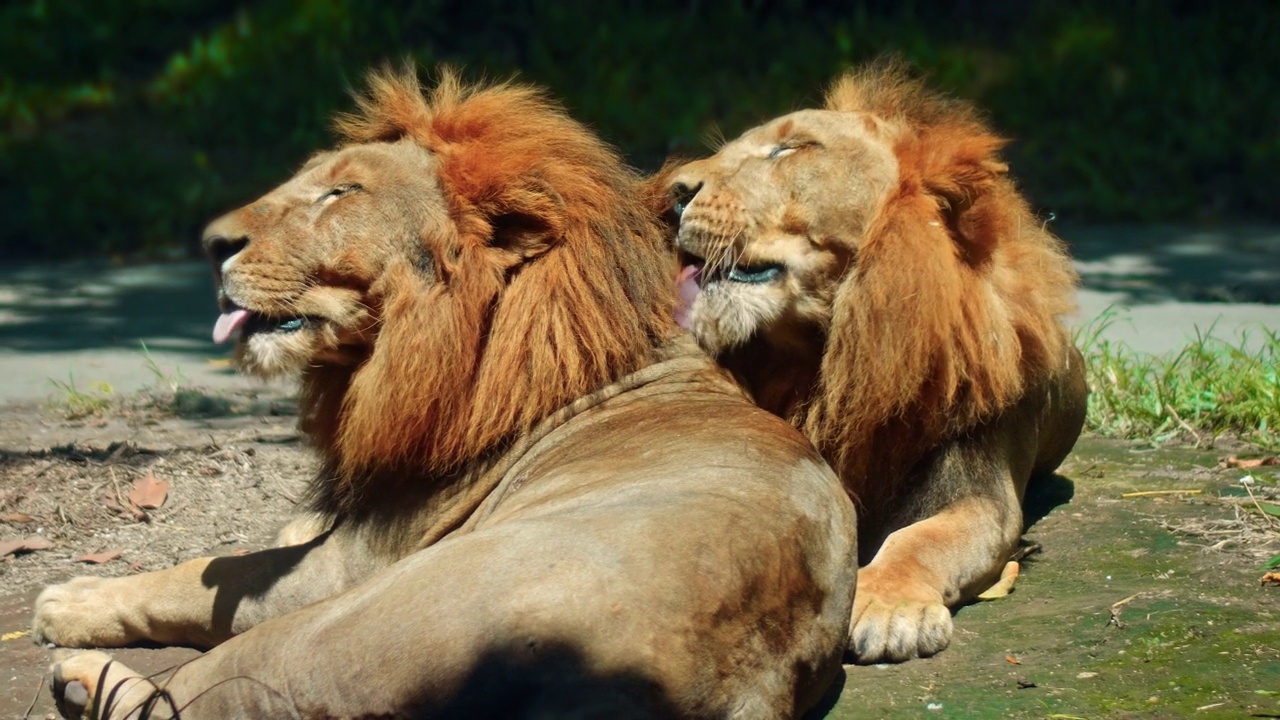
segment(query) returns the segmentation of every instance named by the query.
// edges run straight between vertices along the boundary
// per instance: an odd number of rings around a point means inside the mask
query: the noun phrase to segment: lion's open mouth
[[[290,333],[300,331],[310,320],[305,317],[272,317],[233,305],[227,311],[222,313],[216,322],[212,336],[214,343],[224,343],[236,337],[245,338],[253,334],[273,332],[278,333]]]
[[[679,255],[682,268],[681,281],[695,280],[699,288],[704,288],[710,283],[724,281],[751,284],[761,284],[773,281],[783,274],[784,268],[783,264],[762,262],[750,264],[738,262],[726,265],[722,263],[709,268],[704,258],[682,250]]]

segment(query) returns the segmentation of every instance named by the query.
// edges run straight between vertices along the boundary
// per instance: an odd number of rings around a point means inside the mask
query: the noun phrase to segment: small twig
[[[1251,487],[1247,484],[1242,484],[1248,494],[1254,506],[1262,515],[1267,521],[1268,526],[1280,526],[1280,522],[1269,513],[1261,507]]]
[[[130,507],[131,505],[126,503],[121,493],[120,487],[114,469],[109,467],[109,472],[111,481],[114,488],[115,496],[118,504],[123,508]]]
[[[1170,495],[1197,495],[1203,492],[1199,489],[1180,489],[1176,490],[1163,490],[1143,491],[1124,493],[1120,496],[1124,498]]]
[[[1122,629],[1126,626],[1120,618],[1120,615],[1124,607],[1139,596],[1139,594],[1134,594],[1115,603],[1110,606],[1110,617],[1107,623],[1107,627],[1114,625],[1118,629]]]
[[[1042,550],[1042,546],[1036,542],[1031,542],[1026,545],[1021,546],[1015,550],[1009,560],[1020,561],[1033,554],[1037,553]]]
[[[1195,442],[1194,447],[1198,449],[1200,447],[1201,437],[1189,424],[1184,421],[1170,404],[1166,403],[1165,408],[1181,427],[1189,433],[1195,438]]]
[[[44,686],[45,678],[43,674],[41,674],[37,688],[30,703],[23,716],[25,718],[29,718],[40,696]]]

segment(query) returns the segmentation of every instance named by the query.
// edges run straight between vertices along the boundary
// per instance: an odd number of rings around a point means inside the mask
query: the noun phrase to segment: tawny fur
[[[896,62],[882,62],[840,78],[828,91],[824,110],[798,110],[750,129],[706,159],[667,165],[651,182],[669,192],[666,205],[678,218],[674,242],[682,258],[680,321],[748,388],[756,402],[802,429],[834,467],[859,510],[861,573],[849,646],[859,663],[935,654],[951,640],[950,608],[969,600],[999,576],[1022,531],[1021,501],[1031,477],[1048,474],[1063,460],[1081,430],[1086,397],[1082,362],[1061,320],[1073,311],[1076,277],[1063,245],[1044,228],[1015,188],[998,154],[1004,143],[970,105],[933,92]]]
[[[365,476],[410,467],[444,473],[520,432],[566,403],[631,371],[650,358],[650,347],[673,332],[669,309],[675,300],[667,283],[671,263],[643,207],[626,190],[637,180],[611,150],[533,88],[510,84],[467,88],[448,70],[425,97],[413,72],[372,74],[369,92],[357,100],[362,114],[341,116],[335,126],[351,144],[410,138],[433,151],[441,161],[440,180],[451,207],[453,227],[421,238],[447,284],[421,289],[412,275],[388,279],[387,304],[377,347],[364,368],[352,378],[323,371],[304,376],[304,402],[312,419],[343,418],[336,428],[315,427],[338,481],[331,502],[347,507]],[[543,253],[552,239],[564,249],[506,276],[522,259]],[[494,245],[508,252],[494,258]],[[433,294],[425,304],[417,292]]]
[[[900,493],[896,486],[921,452],[982,423],[1013,404],[1060,365],[1069,340],[1059,318],[1074,312],[1076,275],[1060,242],[1047,232],[1015,188],[996,152],[1006,143],[982,123],[972,106],[932,91],[894,63],[882,63],[841,78],[828,91],[825,104],[829,110],[869,112],[893,124],[900,179],[858,249],[857,265],[838,289],[818,386],[798,422],[861,497]]]
[[[163,680],[144,678],[99,651],[58,660],[49,687],[67,717],[163,717],[171,706],[185,718],[268,717],[578,717],[785,718],[812,709],[838,675],[856,584],[856,516],[833,472],[799,431],[761,409],[673,323],[672,260],[640,179],[612,151],[535,90],[518,86],[464,87],[449,73],[424,96],[412,71],[374,75],[358,114],[339,121],[347,145],[316,156],[282,186],[211,223],[204,233],[220,296],[215,338],[235,337],[240,368],[257,375],[301,374],[300,424],[321,456],[311,511],[281,533],[277,547],[241,555],[192,559],[169,569],[117,578],[84,577],[47,588],[36,600],[32,637],[66,647],[116,647],[141,642],[210,648]]]

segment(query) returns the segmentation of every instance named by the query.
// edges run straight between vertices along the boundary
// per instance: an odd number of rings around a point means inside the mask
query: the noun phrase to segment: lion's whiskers
[[[730,236],[706,259],[706,265],[713,273],[726,274],[736,268],[746,250],[745,244],[740,244],[739,241],[744,234],[743,228],[739,228]]]

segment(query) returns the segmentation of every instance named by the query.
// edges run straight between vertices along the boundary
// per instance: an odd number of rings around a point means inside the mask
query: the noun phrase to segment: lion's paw
[[[938,592],[926,586],[876,582],[872,576],[865,582],[859,577],[851,625],[848,649],[858,664],[905,661],[917,657],[929,657],[946,648],[950,642],[953,629],[952,616]]]
[[[59,713],[65,718],[124,718],[134,716],[156,693],[156,687],[150,681],[98,650],[66,655],[51,667],[50,687]],[[163,705],[154,709],[162,713],[167,709]],[[147,717],[164,717],[160,714]]]
[[[119,647],[143,639],[122,621],[116,599],[121,579],[81,577],[62,584],[48,587],[36,598],[32,634],[36,642],[68,647]]]

